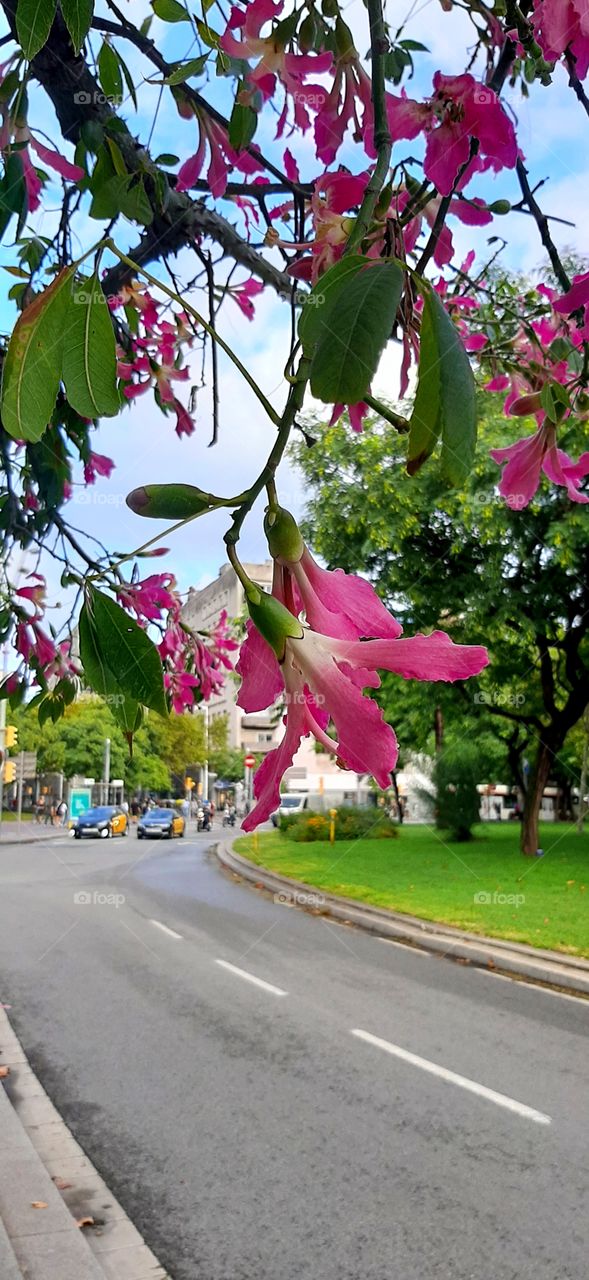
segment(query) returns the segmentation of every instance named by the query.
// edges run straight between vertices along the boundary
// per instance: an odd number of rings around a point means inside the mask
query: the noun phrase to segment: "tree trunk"
[[[589,759],[589,713],[586,709],[583,723],[585,736],[584,740],[581,773],[579,787],[579,802],[578,807],[577,830],[580,834],[583,832],[584,821],[587,813],[587,806],[585,800],[585,796],[587,788]]]
[[[534,856],[537,852],[539,846],[538,823],[538,816],[543,794],[549,775],[554,755],[554,751],[545,740],[541,740],[538,748],[538,752],[533,771],[529,779],[525,796],[520,846],[523,853],[529,856]]]
[[[401,798],[399,792],[396,772],[394,769],[391,774],[397,809],[399,825],[403,823],[403,811]]]

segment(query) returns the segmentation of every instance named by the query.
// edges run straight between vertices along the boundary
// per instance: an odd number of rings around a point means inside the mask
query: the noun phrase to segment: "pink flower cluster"
[[[179,436],[193,434],[195,424],[189,412],[175,394],[172,383],[189,381],[190,373],[188,367],[182,366],[183,349],[191,346],[194,336],[185,312],[174,314],[172,321],[162,318],[162,308],[145,287],[134,281],[121,289],[118,295],[108,300],[112,311],[121,306],[134,308],[138,317],[137,332],[129,332],[127,339],[128,349],[119,348],[118,374],[124,384],[123,394],[127,400],[132,400],[150,390],[154,391],[156,402],[164,412],[173,411],[176,416],[176,432]]]
[[[162,573],[121,585],[117,592],[120,603],[130,612],[134,613],[142,626],[152,622],[159,625],[163,633],[158,649],[164,666],[164,683],[171,696],[172,708],[178,714],[198,701],[207,700],[222,688],[225,671],[233,669],[229,653],[238,647],[232,635],[226,612],[222,612],[214,627],[205,634],[194,633],[182,619],[182,601],[176,589],[176,581],[171,573]]]
[[[12,605],[16,619],[14,644],[17,653],[23,661],[20,669],[12,674],[10,692],[14,691],[24,679],[26,666],[34,675],[34,682],[44,684],[51,679],[71,678],[80,675],[80,668],[71,657],[69,640],[56,644],[41,624],[45,611],[46,582],[42,576],[35,573],[28,576],[25,585],[15,589]]]

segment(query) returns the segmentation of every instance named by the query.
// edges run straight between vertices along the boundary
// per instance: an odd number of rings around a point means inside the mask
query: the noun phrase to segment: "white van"
[[[281,796],[280,805],[275,812],[271,814],[271,821],[274,827],[278,827],[280,817],[295,814],[309,808],[309,798],[308,794],[298,793],[287,793]]]

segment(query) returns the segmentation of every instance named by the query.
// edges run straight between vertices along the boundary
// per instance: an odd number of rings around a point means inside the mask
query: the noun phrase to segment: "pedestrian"
[[[41,823],[42,817],[45,811],[45,798],[42,794],[38,800],[36,806],[36,823],[39,824]]]
[[[54,825],[55,815],[55,805],[52,799],[51,803],[45,805],[45,825]]]
[[[63,827],[65,826],[68,811],[68,807],[65,799],[62,799],[57,807],[57,816],[59,821],[59,825]]]
[[[214,801],[211,800],[209,807],[210,825],[211,830],[212,829],[215,812],[215,806]]]
[[[130,808],[132,822],[137,824],[140,807],[137,798],[134,798],[131,803]]]

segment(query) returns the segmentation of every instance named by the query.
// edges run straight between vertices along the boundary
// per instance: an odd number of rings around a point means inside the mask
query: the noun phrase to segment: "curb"
[[[0,848],[10,846],[15,846],[46,841],[68,833],[68,828],[49,828],[49,834],[47,830],[42,833],[37,833],[34,826],[32,831],[24,831],[15,824],[10,823],[10,828],[17,827],[16,831],[12,832],[6,837],[3,835],[5,828],[3,823],[0,828]]]
[[[0,1065],[9,1067],[9,1074],[0,1086],[0,1131],[3,1135],[0,1156],[0,1275],[3,1280],[171,1280],[71,1134],[30,1067],[4,1010],[0,1008]],[[82,1218],[94,1219],[94,1225],[79,1226]]]
[[[537,985],[548,987],[589,999],[589,961],[580,957],[564,957],[558,953],[462,931],[430,921],[358,903],[354,900],[326,893],[305,883],[296,881],[256,865],[234,851],[230,844],[219,842],[213,849],[222,866],[245,880],[278,895],[283,904],[295,906],[348,923],[382,937],[392,939],[451,960],[464,962]]]

